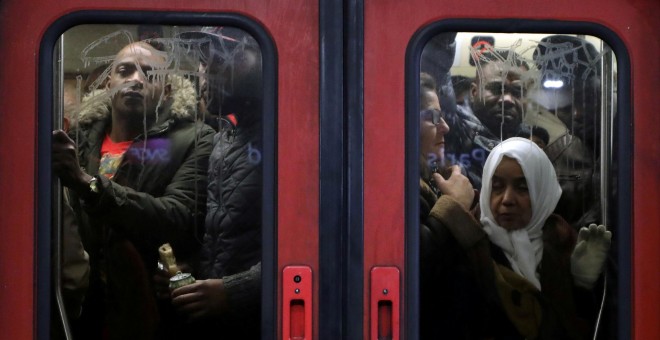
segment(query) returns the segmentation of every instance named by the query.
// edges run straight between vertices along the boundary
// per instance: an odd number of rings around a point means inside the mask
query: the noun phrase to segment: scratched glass
[[[55,83],[55,129],[64,128],[78,150],[79,161],[86,173],[99,176],[95,183],[101,194],[96,200],[85,200],[86,188],[63,189],[64,240],[61,244],[64,304],[62,309],[74,338],[154,338],[156,334],[169,334],[184,339],[205,331],[203,325],[188,323],[187,305],[174,305],[167,289],[169,273],[159,272],[159,246],[169,242],[180,271],[190,273],[197,281],[217,285],[223,277],[243,273],[259,279],[261,258],[263,77],[261,48],[255,39],[245,31],[232,26],[100,25],[78,25],[65,32],[58,41],[53,64]],[[260,288],[241,304],[258,306],[241,318],[215,317],[213,325],[231,337],[232,332],[252,338],[260,334]],[[58,314],[54,312],[51,325],[52,334],[61,334],[64,330]],[[231,239],[231,245],[219,241]]]
[[[445,178],[449,176],[448,167],[458,165],[475,190],[482,191],[482,175],[484,164],[491,150],[507,138],[518,137],[529,139],[538,145],[553,164],[563,194],[553,212],[560,216],[576,231],[591,223],[607,225],[615,237],[619,226],[612,224],[617,208],[612,202],[616,198],[614,189],[618,175],[613,141],[616,129],[613,125],[617,90],[617,70],[616,57],[609,46],[597,37],[572,34],[507,34],[492,32],[445,32],[433,37],[423,48],[420,64],[421,86],[425,85],[425,74],[433,78],[443,117],[450,130],[431,130],[422,122],[435,121],[431,114],[435,108],[426,107],[433,101],[424,97],[424,89],[420,90],[420,148],[423,152],[420,167],[422,197],[431,200],[425,193],[443,194],[431,173],[438,172]],[[450,291],[452,279],[460,283],[469,265],[460,268],[460,262],[444,261],[461,254],[444,252],[461,250],[448,242],[433,248],[433,243],[423,238],[420,263],[422,316],[421,323],[422,338],[433,338],[432,334],[443,334],[449,338],[485,338],[501,336],[494,328],[469,326],[469,310],[478,310],[482,305],[470,305],[472,300],[465,298],[462,306],[448,307],[444,313],[441,304],[429,297],[446,288]],[[596,314],[580,315],[581,320],[588,320],[588,337],[617,338],[617,290],[605,286],[616,287],[618,278],[615,264],[619,250],[613,244],[607,255],[606,264],[592,292],[596,298],[591,310]],[[435,202],[420,205],[423,237],[429,233],[426,218]],[[445,326],[449,331],[434,333],[434,327],[442,327],[438,320],[453,320]],[[562,303],[579,304],[576,298],[565,297]],[[444,187],[449,195],[455,194],[447,182]],[[542,294],[551,289],[541,290],[540,299],[549,299]],[[472,208],[478,207],[478,198],[471,203]],[[424,258],[429,254],[437,254],[432,259]],[[437,241],[447,233],[430,239]],[[456,263],[459,268],[450,266],[449,262]]]

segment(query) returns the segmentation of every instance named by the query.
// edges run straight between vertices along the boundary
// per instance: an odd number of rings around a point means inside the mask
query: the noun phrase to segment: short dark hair
[[[536,65],[543,73],[547,73],[559,77],[585,80],[592,77],[597,77],[600,75],[599,54],[595,47],[589,42],[583,39],[574,36],[560,35],[551,35],[540,40],[533,54],[533,58]]]
[[[471,87],[472,80],[473,79],[468,77],[459,75],[453,75],[455,76],[451,76],[452,85],[454,89],[455,94],[458,95],[463,92],[468,91],[469,91]]]
[[[530,134],[539,138],[547,145],[549,144],[549,135],[548,131],[544,128],[539,126],[523,126],[519,132],[517,133],[517,137],[530,138]]]
[[[514,65],[518,67],[522,67],[529,71],[530,68],[527,62],[523,59],[521,55],[513,51],[505,49],[500,50],[498,49],[493,49],[473,55],[473,58],[477,57],[474,63],[482,67],[494,62],[510,62]]]
[[[538,69],[543,73],[541,77],[556,80],[561,80],[567,83],[565,90],[573,96],[573,100],[569,106],[582,112],[582,116],[593,126],[599,124],[599,114],[601,106],[600,100],[601,96],[600,80],[601,68],[600,64],[601,56],[596,47],[585,39],[574,36],[564,35],[550,35],[540,40],[533,54],[534,61]],[[572,124],[570,116],[559,116],[566,125]]]
[[[437,84],[434,78],[429,74],[421,71],[420,76],[420,107],[424,103],[427,92],[431,91],[437,93]]]
[[[430,74],[423,72],[421,73],[420,74],[420,88],[424,91],[437,91],[437,84],[435,80]]]
[[[538,137],[547,145],[549,142],[549,135],[548,131],[544,128],[539,126],[534,126],[530,129],[532,130],[532,135]]]

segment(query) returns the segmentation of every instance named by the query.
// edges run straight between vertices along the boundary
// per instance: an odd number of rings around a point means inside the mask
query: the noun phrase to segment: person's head
[[[595,135],[593,130],[599,123],[600,105],[600,91],[601,55],[591,43],[584,39],[573,36],[563,35],[552,35],[543,38],[538,44],[533,54],[534,61],[541,74],[540,98],[551,98],[546,104],[541,99],[541,104],[549,110],[556,112],[557,117],[572,131],[589,142]],[[547,87],[543,85],[549,80],[554,81],[555,87]]]
[[[542,228],[545,221],[554,210],[561,195],[561,188],[558,182],[553,165],[542,150],[529,139],[514,137],[504,141],[494,148],[489,155],[484,166],[482,189],[480,196],[480,202],[482,217],[509,231],[523,229]]]
[[[600,66],[601,56],[595,47],[591,43],[584,39],[573,36],[563,35],[550,35],[540,40],[533,53],[533,58],[537,68],[541,71],[541,77],[542,83],[547,80],[556,81],[561,81],[561,88],[575,87],[578,91],[584,81],[595,78],[599,78],[601,71]]]
[[[537,135],[532,135],[530,139],[541,148],[543,149],[544,148],[548,145],[547,144],[542,137],[540,137]]]
[[[549,143],[549,135],[548,131],[544,128],[539,126],[533,126],[529,129],[523,129],[518,133],[517,137],[527,138],[536,143],[543,150]]]
[[[471,86],[472,106],[474,113],[486,128],[503,139],[513,136],[521,124],[526,87],[525,73],[530,69],[527,65],[516,53],[507,51],[496,52],[492,51],[480,54],[476,77]]]
[[[256,112],[261,109],[262,95],[262,57],[259,45],[249,34],[239,29],[230,27],[205,27],[200,31],[181,33],[180,38],[197,41],[201,52],[199,62],[200,84],[200,112],[216,116],[234,113]]]
[[[471,102],[469,99],[471,94],[471,89],[472,79],[465,76],[456,75],[451,77],[452,84],[456,98],[456,103],[459,105],[463,105],[466,101]]]
[[[437,88],[434,80],[428,73],[420,73],[420,151],[427,162],[430,160],[439,160],[443,158],[445,140],[444,136],[450,131],[442,113],[437,92]]]
[[[136,42],[128,45],[121,49],[113,62],[107,85],[112,95],[112,109],[113,113],[121,114],[154,116],[158,107],[170,96],[170,86],[166,84],[167,57],[165,53],[144,42]]]

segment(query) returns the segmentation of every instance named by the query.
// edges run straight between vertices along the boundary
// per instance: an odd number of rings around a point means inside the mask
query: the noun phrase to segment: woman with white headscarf
[[[434,314],[437,323],[447,323],[441,320],[449,318],[461,332],[446,329],[434,335],[460,339],[582,339],[588,336],[595,303],[590,290],[600,274],[611,236],[603,226],[583,228],[578,237],[572,227],[561,217],[553,213],[561,192],[553,166],[540,148],[530,140],[521,138],[509,138],[493,149],[484,166],[482,190],[479,197],[480,219],[467,216],[446,198],[437,201],[423,223],[420,268],[433,273],[422,273],[422,286],[434,282],[438,297],[434,312],[422,309],[422,319]],[[428,260],[432,255],[434,266],[428,266]],[[433,277],[435,281],[430,281],[424,277]],[[467,316],[469,327],[464,327]],[[422,295],[422,306],[426,297]]]
[[[562,192],[552,165],[541,149],[527,139],[511,138],[501,143],[491,154],[484,165],[483,180],[483,189],[480,196],[481,217],[480,221],[491,242],[503,250],[513,270],[534,285],[537,289],[541,289],[536,269],[542,258],[543,252],[543,226],[554,210]]]
[[[582,288],[591,288],[599,275],[608,249],[611,236],[604,226],[583,228],[578,239],[576,233],[564,219],[553,213],[562,192],[552,164],[545,154],[535,143],[523,138],[509,138],[492,150],[484,166],[482,191],[480,195],[481,221],[484,230],[493,246],[491,252],[493,257],[495,286],[505,313],[520,335],[530,339],[582,339],[589,333],[589,325],[579,315],[588,313],[583,306],[589,304],[588,293]],[[581,293],[585,299],[582,304],[579,300]],[[575,247],[577,240],[581,241],[579,248]]]

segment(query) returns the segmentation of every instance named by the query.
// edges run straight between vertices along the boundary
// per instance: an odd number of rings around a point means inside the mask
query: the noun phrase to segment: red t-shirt
[[[106,134],[101,149],[101,158],[99,166],[99,175],[103,175],[109,179],[112,179],[118,168],[124,154],[133,142],[131,141],[127,141],[115,143],[110,138],[108,134]]]

